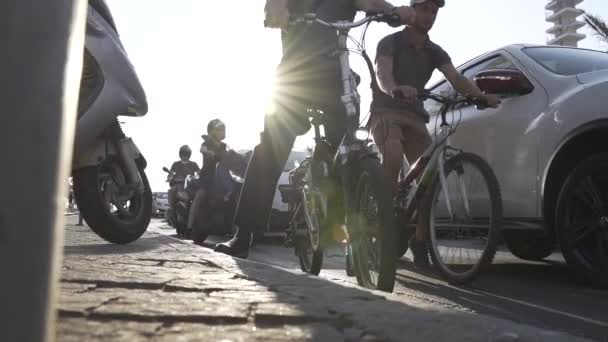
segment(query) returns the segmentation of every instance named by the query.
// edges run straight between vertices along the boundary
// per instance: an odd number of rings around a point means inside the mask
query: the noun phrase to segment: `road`
[[[432,273],[424,274],[414,271],[409,253],[399,261],[395,293],[414,299],[421,299],[440,306],[448,307],[452,309],[484,314],[542,328],[564,332],[601,341],[608,341],[608,291],[591,288],[584,284],[578,283],[572,276],[560,255],[556,253],[548,258],[545,262],[536,263],[519,260],[505,251],[499,251],[492,267],[473,283],[465,287],[451,286]],[[291,249],[284,248],[276,243],[264,243],[254,247],[250,256],[251,260],[269,264],[291,270],[299,270],[298,260]],[[326,252],[322,271],[320,276],[333,282],[357,282],[354,278],[347,277],[344,270],[344,256],[341,250],[336,248]],[[154,230],[170,236],[175,232],[160,221],[156,221],[150,227]],[[210,247],[222,238],[212,236],[206,243],[206,247]]]

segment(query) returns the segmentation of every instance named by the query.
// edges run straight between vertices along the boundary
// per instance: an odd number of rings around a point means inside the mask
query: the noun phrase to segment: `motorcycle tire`
[[[104,196],[103,185],[102,176],[107,176],[107,172],[117,171],[122,172],[118,160],[108,160],[103,165],[83,168],[73,172],[74,195],[82,216],[92,230],[99,236],[109,242],[117,244],[125,244],[135,241],[144,234],[151,220],[153,202],[151,189],[146,175],[143,166],[138,166],[139,174],[144,185],[144,192],[131,198],[128,206],[129,216],[116,212],[110,211],[114,205],[109,205]]]

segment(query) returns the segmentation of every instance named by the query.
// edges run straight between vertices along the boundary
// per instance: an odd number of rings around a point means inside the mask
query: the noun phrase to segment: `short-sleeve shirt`
[[[196,162],[190,161],[184,163],[184,162],[180,161],[176,161],[171,167],[171,171],[175,172],[175,178],[178,179],[182,179],[186,178],[187,175],[192,175],[200,170],[199,167]]]
[[[407,85],[415,88],[420,92],[424,90],[435,69],[437,69],[447,64],[451,63],[451,58],[440,46],[427,39],[422,48],[416,48],[411,41],[410,35],[407,29],[384,37],[379,43],[377,49],[377,56],[382,56],[394,58],[395,50],[398,49],[398,55],[393,66],[393,75],[397,85]],[[428,121],[429,115],[424,108],[423,101],[419,100],[413,103],[406,103],[391,96],[383,92],[378,92],[374,99],[374,107],[375,111],[381,111],[385,110],[413,112],[420,115]]]

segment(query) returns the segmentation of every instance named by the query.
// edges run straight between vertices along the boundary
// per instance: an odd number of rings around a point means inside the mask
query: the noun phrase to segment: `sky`
[[[200,164],[202,159],[199,150],[207,124],[211,119],[220,118],[227,124],[227,144],[234,149],[252,149],[258,141],[265,111],[272,93],[274,70],[281,57],[280,32],[263,27],[265,0],[171,0],[106,0],[114,16],[123,43],[146,91],[149,104],[149,112],[144,118],[125,118],[125,132],[132,137],[149,162],[147,172],[153,191],[166,191],[165,175],[161,169],[177,160],[179,147],[187,143],[193,150],[193,160]],[[447,0],[444,8],[440,10],[435,26],[430,33],[431,39],[445,49],[457,66],[483,53],[514,43],[544,44],[549,36],[544,32],[551,26],[544,21],[546,0]],[[366,111],[370,103],[369,79],[363,59],[351,54],[351,67],[363,77],[359,91],[362,97],[362,111]],[[373,24],[367,33],[366,44],[368,52],[373,60],[377,42],[385,36],[397,30],[382,24]],[[608,0],[586,0],[578,7],[608,20]],[[578,45],[585,48],[608,50],[608,46],[602,43],[585,28],[578,31],[589,36]],[[296,143],[296,149],[303,149],[312,143],[310,136],[303,136]],[[406,5],[410,1],[394,0],[393,5]],[[437,81],[441,75],[435,74],[430,82]],[[353,30],[352,35],[358,38],[360,33]]]

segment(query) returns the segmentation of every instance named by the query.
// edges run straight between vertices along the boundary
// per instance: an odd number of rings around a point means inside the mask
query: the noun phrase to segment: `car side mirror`
[[[484,93],[505,96],[514,95],[519,96],[528,94],[533,91],[534,87],[524,74],[518,70],[508,69],[493,69],[482,71],[476,74],[473,79],[476,84]]]
[[[162,170],[167,173],[170,173],[170,170],[168,168],[164,167],[163,166]]]

